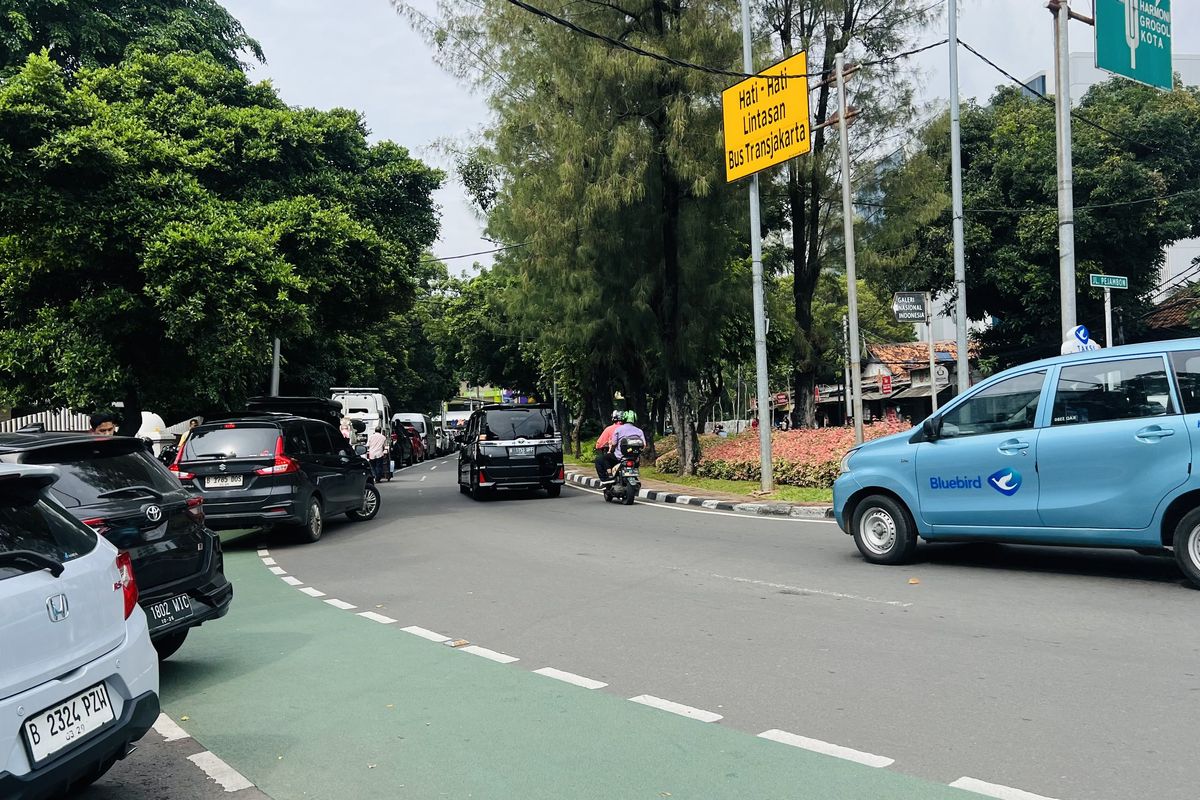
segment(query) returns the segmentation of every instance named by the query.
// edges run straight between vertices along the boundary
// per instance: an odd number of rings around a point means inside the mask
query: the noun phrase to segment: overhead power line
[[[482,255],[490,254],[517,248],[528,245],[530,241],[527,241],[516,244],[504,246],[488,250],[449,256],[437,256],[419,261],[419,264],[435,263],[472,257]]]
[[[539,17],[584,36],[604,43],[612,47],[679,67],[721,76],[741,78],[755,77],[755,74],[707,66],[686,61],[644,49],[583,27],[569,20],[520,0],[507,0],[513,5]],[[943,39],[937,42],[890,56],[870,61],[859,62],[857,66],[866,67],[890,63],[940,46],[947,43],[948,39]],[[811,72],[800,75],[785,74],[779,77],[804,78],[822,78],[826,74],[821,72]]]

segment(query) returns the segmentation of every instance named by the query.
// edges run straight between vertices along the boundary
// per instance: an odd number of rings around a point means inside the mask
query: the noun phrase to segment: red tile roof
[[[909,381],[909,371],[915,369],[928,368],[929,358],[928,342],[868,344],[867,349],[871,358],[887,367],[894,377],[901,381]],[[934,341],[935,352],[945,352],[950,354],[951,359],[957,360],[957,343],[953,340]],[[977,346],[973,343],[968,343],[968,358],[976,358],[978,354]]]
[[[1144,318],[1147,326],[1153,329],[1195,329],[1196,327],[1190,320],[1192,316],[1200,306],[1200,297],[1190,292],[1179,293],[1161,303]]]

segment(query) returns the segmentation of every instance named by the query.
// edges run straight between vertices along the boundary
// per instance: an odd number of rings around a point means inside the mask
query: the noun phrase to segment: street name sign
[[[1095,0],[1096,67],[1150,86],[1170,91],[1173,85],[1170,0]]]
[[[1095,287],[1113,289],[1128,289],[1128,278],[1124,276],[1107,275],[1099,274],[1090,274],[1090,286]]]
[[[894,294],[892,306],[895,317],[898,322],[923,322],[927,320],[925,293],[915,292],[899,292]]]
[[[722,91],[723,125],[727,182],[731,182],[811,151],[809,95],[806,52],[800,52]]]

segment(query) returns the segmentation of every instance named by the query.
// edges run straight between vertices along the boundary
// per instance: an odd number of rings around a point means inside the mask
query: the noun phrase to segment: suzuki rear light
[[[135,579],[131,560],[129,554],[124,551],[117,555],[116,564],[119,575],[119,580],[114,586],[114,590],[122,590],[124,600],[124,618],[128,619],[137,604],[138,598],[138,591]]]
[[[300,470],[299,463],[284,454],[284,443],[283,438],[281,435],[277,440],[274,463],[271,467],[266,467],[255,470],[255,474],[260,475],[276,475],[294,473]]]
[[[181,480],[190,480],[194,478],[194,474],[182,470],[180,463],[182,459],[183,448],[180,448],[176,453],[174,460],[167,468],[174,473]]]
[[[205,520],[205,516],[203,508],[203,498],[197,497],[193,497],[187,499],[187,516],[202,526]]]

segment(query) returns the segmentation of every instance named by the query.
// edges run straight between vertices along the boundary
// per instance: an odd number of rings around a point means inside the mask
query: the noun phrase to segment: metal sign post
[[[1048,0],[1047,5],[1054,17],[1055,45],[1055,92],[1058,181],[1060,311],[1062,333],[1065,338],[1076,325],[1076,305],[1072,147],[1070,81],[1070,58],[1068,32],[1071,13],[1068,0]]]
[[[836,55],[836,76],[839,99],[838,123],[840,143],[842,174],[843,220],[847,277],[847,293],[849,324],[849,336],[855,443],[860,444],[864,441],[861,381],[861,357],[858,338],[858,312],[854,232],[854,210],[851,183],[851,167],[848,142],[848,105],[845,84],[846,71],[843,52]]]
[[[1111,289],[1128,289],[1128,278],[1124,276],[1119,276],[1099,274],[1090,274],[1089,279],[1090,286],[1103,288],[1104,292],[1105,312],[1105,323],[1106,345],[1111,348],[1114,344],[1112,330],[1112,312]]]
[[[938,409],[937,380],[935,369],[936,356],[932,325],[932,318],[931,298],[929,293],[925,293],[924,298],[926,317],[926,327],[928,338],[930,391],[932,409],[931,413],[936,413]]]

